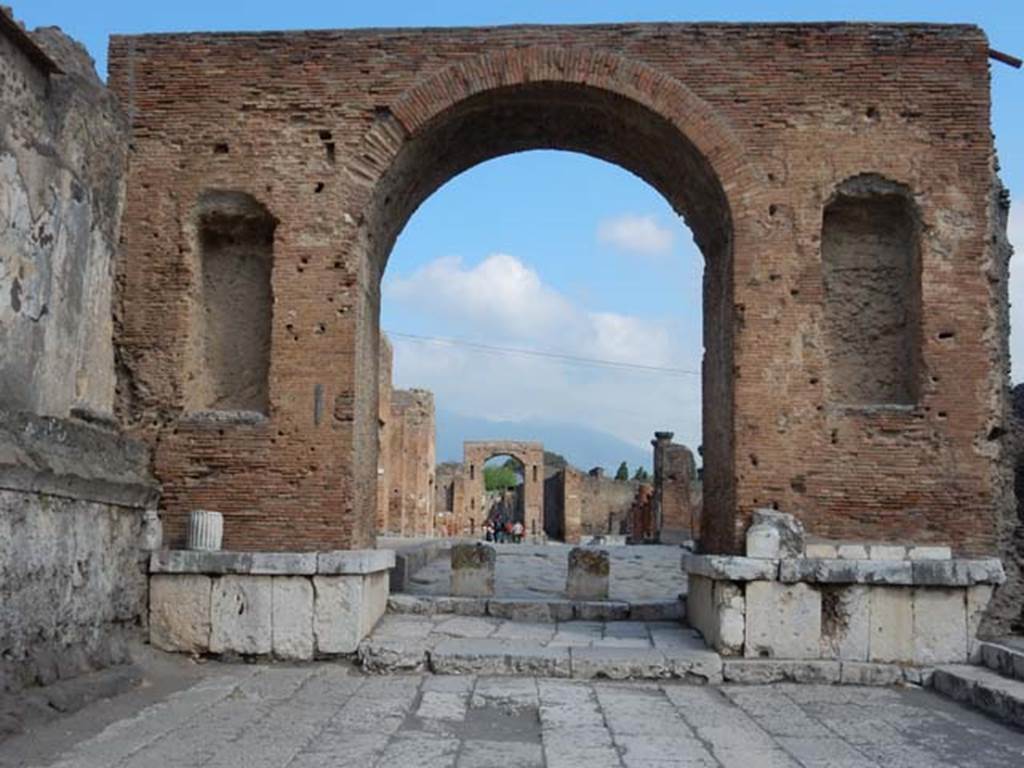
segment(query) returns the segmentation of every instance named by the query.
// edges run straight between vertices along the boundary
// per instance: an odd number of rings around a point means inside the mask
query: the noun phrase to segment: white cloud
[[[653,215],[642,216],[633,214],[625,214],[604,220],[598,224],[597,235],[599,241],[624,251],[650,255],[664,254],[670,251],[674,243],[675,235],[673,230],[659,224]]]
[[[466,266],[459,258],[439,258],[409,275],[384,280],[385,328],[389,308],[398,309],[404,320],[395,331],[420,332],[410,322],[433,329],[431,334],[482,342],[496,346],[549,351],[568,355],[644,365],[699,370],[702,349],[698,329],[684,338],[666,323],[632,315],[593,311],[544,283],[538,273],[513,255],[493,254],[474,266]],[[458,346],[395,339],[395,386],[432,388],[440,407],[469,415],[506,420],[543,420],[586,424],[640,446],[648,446],[654,429],[675,429],[679,438],[695,446],[700,436],[700,375],[670,375],[625,369],[577,365],[559,360],[512,354],[494,354]]]

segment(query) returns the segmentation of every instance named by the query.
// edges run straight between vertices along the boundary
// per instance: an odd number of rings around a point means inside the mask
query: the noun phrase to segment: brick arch
[[[364,220],[373,215],[371,199],[408,142],[426,133],[459,105],[485,94],[543,83],[565,86],[575,85],[618,96],[664,119],[678,131],[706,161],[720,185],[729,211],[736,209],[732,197],[755,186],[756,173],[749,161],[750,154],[726,118],[679,80],[646,63],[608,50],[537,46],[500,49],[481,56],[459,61],[427,76],[388,105],[382,106],[363,138],[359,150],[352,155],[345,170],[361,192],[353,201],[352,210],[362,210]],[[430,190],[412,205],[408,215],[434,190]],[[386,240],[386,251],[393,243],[393,237]]]
[[[347,209],[356,215],[345,240],[361,263],[369,302],[357,349],[365,351],[357,365],[369,372],[359,380],[376,382],[375,340],[379,329],[379,285],[395,239],[419,205],[441,185],[472,166],[499,156],[532,149],[559,149],[584,153],[628,169],[660,192],[689,226],[705,258],[703,402],[705,528],[701,537],[715,546],[731,546],[736,493],[734,353],[734,251],[754,251],[759,234],[744,196],[759,187],[748,153],[727,120],[680,81],[650,65],[606,50],[527,47],[500,50],[458,61],[421,79],[408,90],[377,109],[374,122],[346,167],[351,183]]]

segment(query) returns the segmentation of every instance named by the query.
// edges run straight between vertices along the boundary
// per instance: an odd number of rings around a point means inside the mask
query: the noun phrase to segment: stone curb
[[[1024,728],[1024,681],[1002,677],[997,673],[986,668],[966,665],[951,665],[936,669],[931,684],[936,691],[959,702],[968,704],[1012,725]]]
[[[881,686],[907,684],[927,685],[932,673],[931,668],[877,663],[822,660],[733,659],[723,658],[723,677],[725,682],[752,685],[786,682],[806,684],[838,684],[868,686]]]
[[[781,561],[779,568],[779,580],[786,583],[860,584],[906,586],[971,586],[977,584],[999,584],[1006,580],[1001,561],[995,558],[980,559],[920,560],[893,560],[802,558]]]
[[[1018,679],[1024,681],[1024,650],[1003,645],[998,641],[983,641],[978,644],[978,652],[982,664],[1005,677]]]
[[[681,598],[677,600],[631,602],[619,601],[582,601],[503,598],[480,598],[392,594],[388,601],[388,613],[428,615],[451,614],[471,616],[489,616],[511,620],[545,623],[574,620],[613,621],[682,621],[685,617],[685,601]]]
[[[165,550],[152,553],[150,559],[150,574],[263,575],[363,575],[388,570],[395,565],[395,553],[391,550],[362,550],[318,552],[260,552]]]

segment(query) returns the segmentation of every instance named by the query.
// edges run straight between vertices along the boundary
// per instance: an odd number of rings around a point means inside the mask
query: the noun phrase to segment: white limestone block
[[[314,649],[313,632],[313,588],[311,579],[303,576],[285,576],[272,578],[272,647],[274,655],[282,659],[299,660],[309,660],[313,658]]]
[[[718,627],[718,643],[715,649],[724,655],[741,654],[745,640],[745,599],[743,590],[741,586],[727,582],[714,582],[714,603],[716,607]]]
[[[913,596],[913,625],[914,663],[928,665],[967,662],[968,653],[966,610],[966,590],[962,588],[915,588]]]
[[[820,657],[821,613],[821,593],[803,583],[787,584],[762,581],[751,581],[746,588],[745,656],[752,657],[787,659],[815,659]]]
[[[948,546],[921,545],[923,546],[910,546],[908,553],[909,560],[948,560],[952,558],[951,548]]]
[[[189,574],[177,575],[154,574],[150,578],[150,643],[161,650],[200,654],[208,651],[210,644],[211,622],[210,618],[212,582],[210,576]]]
[[[808,542],[805,546],[805,557],[811,559],[838,559],[838,548],[834,543],[826,542]]]
[[[866,560],[868,557],[868,550],[866,545],[859,543],[840,543],[837,548],[837,558],[847,560]]]
[[[360,575],[336,576],[314,576],[314,608],[313,629],[317,651],[326,654],[353,653],[362,639],[361,626],[363,591],[363,579]]]
[[[869,547],[869,559],[876,560],[896,560],[901,561],[907,559],[907,549],[904,545],[881,544],[871,544]]]
[[[822,592],[822,620],[821,653],[822,658],[849,661],[867,661],[869,655],[870,617],[870,587],[862,585],[831,588]]]
[[[913,658],[913,616],[912,589],[905,587],[891,587],[875,586],[870,589],[870,621],[869,660],[873,662],[891,662],[910,663]]]
[[[771,509],[755,509],[752,516],[752,523],[754,527],[770,526],[775,528],[779,534],[780,546],[780,558],[795,558],[804,556],[805,538],[805,531],[803,525],[794,515]]]
[[[750,526],[746,535],[746,556],[750,558],[773,559],[779,558],[781,542],[778,529],[774,525],[763,524]]]
[[[967,637],[969,656],[969,661],[977,662],[980,657],[978,634],[979,628],[995,588],[989,584],[974,585],[967,588],[966,604]]]
[[[272,577],[263,576],[225,575],[214,581],[211,602],[211,628],[210,651],[214,653],[231,652],[250,655],[270,654],[272,647]]]

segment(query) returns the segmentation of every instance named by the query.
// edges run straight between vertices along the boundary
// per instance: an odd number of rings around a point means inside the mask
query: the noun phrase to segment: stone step
[[[528,675],[569,678],[646,679],[674,679],[697,684],[722,682],[722,659],[707,648],[695,631],[676,622],[624,622],[568,621],[555,624],[517,622],[490,617],[402,615],[389,614],[360,646],[358,658],[366,671],[379,673],[425,671],[441,674]]]
[[[393,594],[388,598],[388,613],[425,615],[454,614],[468,616],[488,616],[508,620],[530,622],[553,622],[577,620],[594,621],[683,621],[685,617],[685,598],[631,602],[614,600],[592,601],[540,598],[483,598],[398,594]]]
[[[1005,677],[994,671],[985,667],[965,665],[951,665],[937,668],[931,679],[931,685],[937,691],[957,701],[971,705],[1005,722],[1024,728],[1024,681]]]
[[[1024,680],[1024,637],[1012,637],[993,641],[987,641],[979,643],[980,660],[982,664],[1006,677]]]

